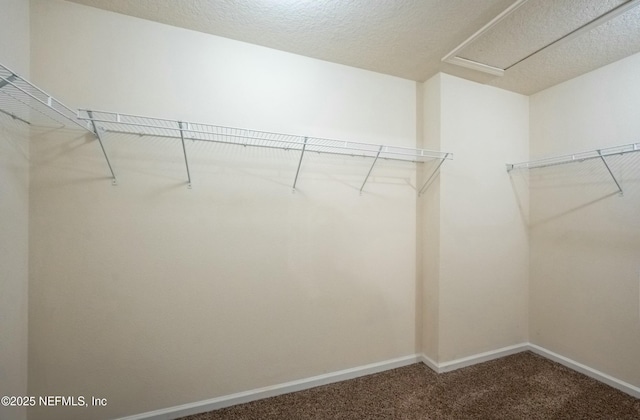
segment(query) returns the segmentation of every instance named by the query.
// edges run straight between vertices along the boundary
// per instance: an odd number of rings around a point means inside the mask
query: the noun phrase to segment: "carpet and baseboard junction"
[[[622,381],[533,344],[525,343],[439,364],[424,355],[414,355],[277,385],[127,417],[120,420],[161,420],[278,419],[524,419],[640,419],[640,388]]]

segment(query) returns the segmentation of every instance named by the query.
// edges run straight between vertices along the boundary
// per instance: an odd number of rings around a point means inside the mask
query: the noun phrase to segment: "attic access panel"
[[[507,70],[530,57],[548,48],[570,40],[640,5],[640,0],[517,0],[503,12],[445,56],[442,61],[500,76]]]

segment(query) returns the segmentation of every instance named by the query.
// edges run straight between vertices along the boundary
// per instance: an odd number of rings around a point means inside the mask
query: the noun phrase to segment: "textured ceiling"
[[[635,7],[627,12],[569,41],[549,47],[507,70],[503,77],[492,80],[489,84],[505,89],[530,94],[578,76],[586,72],[621,59],[640,51],[640,7]]]
[[[542,51],[517,64],[523,58],[627,0],[530,0],[458,53],[462,57],[503,68],[516,64],[499,77],[441,62],[443,57],[511,5],[513,0],[273,0],[71,0],[78,3],[137,17],[338,63],[422,82],[440,71],[526,94],[530,94],[640,51],[640,19],[638,7],[572,40]]]
[[[499,23],[458,53],[460,57],[500,68],[506,69],[532,53],[537,51],[576,29],[586,24],[625,2],[625,0],[601,0],[597,2],[581,0],[558,1],[540,0],[529,0]]]

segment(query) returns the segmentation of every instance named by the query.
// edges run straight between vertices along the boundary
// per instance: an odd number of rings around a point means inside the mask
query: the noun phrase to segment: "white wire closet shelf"
[[[361,193],[379,159],[420,163],[428,161],[436,161],[435,167],[419,191],[420,195],[428,186],[445,160],[453,158],[450,153],[420,149],[327,139],[308,136],[295,135],[180,121],[85,109],[78,111],[73,110],[0,63],[0,121],[10,118],[29,127],[62,128],[78,129],[91,134],[97,139],[108,166],[113,184],[118,182],[104,145],[104,135],[110,132],[136,135],[174,138],[181,140],[187,177],[187,185],[191,187],[191,176],[185,140],[202,141],[227,144],[298,151],[300,155],[293,185],[295,191],[305,152],[372,158],[372,163],[360,189]]]
[[[424,162],[434,160],[440,161],[432,175],[437,171],[444,160],[453,158],[450,153],[420,149],[345,141],[298,135],[278,133],[248,129],[149,117],[102,111],[82,109],[79,112],[79,119],[91,123],[99,137],[103,137],[105,133],[129,134],[139,136],[150,136],[179,139],[182,143],[188,185],[191,186],[191,176],[185,140],[210,142],[223,144],[299,151],[300,157],[293,185],[295,190],[303,158],[306,152],[347,156],[357,156],[373,158],[373,162],[360,189],[362,191],[377,161],[382,159],[411,162]]]
[[[623,195],[623,190],[618,180],[612,171],[605,157],[619,155],[623,155],[629,153],[640,152],[640,143],[627,144],[565,155],[544,158],[536,160],[506,165],[508,172],[515,170],[544,168],[547,167],[579,162],[596,159],[601,160],[618,188],[620,195]]]
[[[93,133],[89,123],[77,119],[77,112],[68,107],[50,95],[0,63],[0,111],[7,116],[26,124],[40,127],[67,128],[78,128]]]
[[[90,123],[79,119],[78,112],[71,109],[44,91],[0,63],[0,114],[32,127],[52,128],[56,129],[65,128],[78,129],[90,133],[98,139],[104,156],[107,162],[114,184],[116,179],[109,160],[101,140]]]

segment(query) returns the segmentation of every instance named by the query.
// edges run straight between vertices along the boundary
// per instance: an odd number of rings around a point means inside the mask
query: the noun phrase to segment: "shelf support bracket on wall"
[[[32,124],[28,121],[19,117],[18,116],[0,109],[0,113],[1,113],[10,117],[15,120],[19,121],[27,125],[31,125]]]
[[[364,187],[380,155],[384,146],[381,145],[369,170],[362,185],[360,189],[360,194],[362,194],[363,190]]]
[[[366,143],[349,142],[332,139],[278,133],[206,124],[194,124],[178,120],[162,119],[102,111],[90,111],[82,108],[73,120],[85,123],[83,127],[95,134],[94,129],[102,136],[106,133],[115,133],[134,136],[153,136],[180,140],[182,148],[188,184],[192,183],[189,155],[192,151],[187,152],[186,147],[187,140],[207,142],[229,145],[258,147],[282,150],[300,152],[291,191],[296,192],[303,161],[308,152],[344,156],[370,158],[372,162],[360,188],[361,194],[373,175],[374,170],[380,159],[415,163],[431,162],[428,170],[433,170],[439,160],[451,159],[454,154],[422,149]]]
[[[423,185],[421,189],[419,190],[418,195],[419,196],[425,191],[430,184],[431,181],[435,176],[438,172],[440,168],[449,155],[449,153],[445,153],[444,157],[440,159],[440,161],[425,183]]]
[[[181,140],[183,151],[185,162],[188,180],[188,188],[192,188],[191,179],[189,165],[188,160],[185,143],[183,130],[184,128],[183,122],[178,122],[180,133]],[[188,125],[186,128],[188,129]]]
[[[117,180],[116,176],[114,172],[108,156],[104,147],[102,136],[104,131],[96,125],[93,119],[93,115],[92,111],[87,110],[87,113],[91,121],[91,124],[96,137],[100,145],[102,151],[105,158],[112,177],[112,185],[117,185]]]
[[[14,74],[9,75],[6,79],[0,80],[0,89],[16,79],[18,77]]]
[[[307,144],[308,140],[308,137],[304,137],[304,141],[297,169],[293,185],[293,191],[295,191],[298,177],[300,172],[301,164],[303,159]]]
[[[602,154],[601,150],[597,150],[599,156],[606,168],[619,190],[619,195],[622,196],[624,195],[623,190],[619,183],[617,179],[610,168],[605,158]]]
[[[16,74],[12,74],[7,77],[0,80],[0,89],[9,84],[17,78]],[[30,125],[31,124],[27,121],[11,113],[7,112],[3,110],[0,110],[0,112],[10,117],[15,120],[17,120],[28,125]]]

